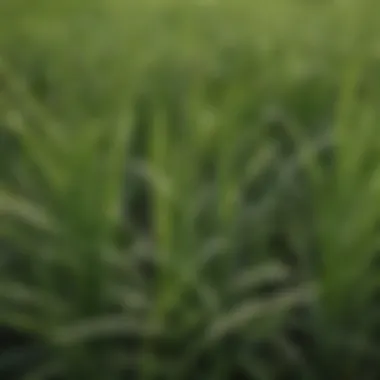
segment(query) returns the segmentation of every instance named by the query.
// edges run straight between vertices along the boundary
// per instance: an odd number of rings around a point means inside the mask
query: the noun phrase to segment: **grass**
[[[0,4],[0,339],[0,371],[4,379],[46,380],[65,379],[253,379],[377,379],[379,370],[379,299],[378,228],[380,220],[379,89],[377,5],[374,1],[316,2],[277,0],[272,6],[263,1],[139,1],[67,1],[59,5],[43,0],[32,3],[12,0]]]

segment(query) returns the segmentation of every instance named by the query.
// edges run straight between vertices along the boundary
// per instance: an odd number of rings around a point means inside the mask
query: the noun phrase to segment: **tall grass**
[[[67,1],[61,4],[40,0],[31,5],[26,1],[3,1],[0,7],[0,276],[0,371],[5,379],[212,379],[376,379],[379,371],[378,240],[380,188],[378,60],[377,3],[368,1],[330,2],[275,1],[214,1]]]

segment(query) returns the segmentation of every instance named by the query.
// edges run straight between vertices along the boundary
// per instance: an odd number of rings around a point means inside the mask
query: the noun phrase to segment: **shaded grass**
[[[25,379],[180,379],[228,379],[232,378],[263,379],[378,378],[378,245],[377,230],[379,219],[378,95],[376,4],[352,2],[314,4],[278,1],[273,7],[263,2],[182,3],[165,1],[136,4],[121,2],[67,2],[56,7],[43,0],[31,9],[24,2],[4,2],[0,16],[0,77],[1,137],[0,238],[1,248],[0,323],[6,331],[18,331],[30,341],[21,355],[16,344],[1,351],[0,371],[25,366]],[[40,357],[34,344],[42,346]]]

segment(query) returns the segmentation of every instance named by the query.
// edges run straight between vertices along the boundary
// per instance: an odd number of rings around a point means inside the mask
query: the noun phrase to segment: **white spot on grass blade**
[[[304,287],[287,292],[270,299],[259,301],[248,301],[242,304],[238,305],[232,310],[215,321],[210,327],[206,335],[206,341],[211,342],[218,341],[230,333],[236,332],[247,327],[253,322],[261,318],[267,318],[280,316],[284,313],[286,313],[294,307],[299,306],[312,301],[315,295],[313,288],[304,286]]]
[[[9,217],[28,224],[36,228],[52,232],[56,230],[54,222],[47,212],[41,207],[19,196],[14,195],[10,192],[2,189],[0,189],[0,218]]]

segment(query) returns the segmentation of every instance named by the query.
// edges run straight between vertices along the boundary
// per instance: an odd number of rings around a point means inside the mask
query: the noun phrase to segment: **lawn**
[[[271,2],[262,0],[155,0],[79,0],[53,1],[1,0],[0,11],[0,378],[30,380],[178,380],[224,380],[235,379],[262,380],[379,379],[380,369],[380,271],[379,259],[380,193],[380,53],[379,4],[373,0],[275,0]]]

